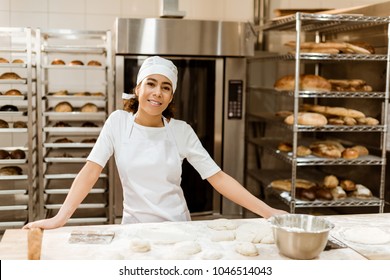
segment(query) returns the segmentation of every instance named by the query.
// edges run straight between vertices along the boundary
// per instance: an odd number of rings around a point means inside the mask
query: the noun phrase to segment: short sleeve
[[[184,122],[180,122],[179,128],[174,130],[177,132],[175,136],[179,149],[180,153],[182,157],[187,159],[190,164],[195,168],[200,175],[202,179],[206,179],[220,171],[221,169],[212,158],[205,148],[203,146],[198,137],[194,131],[191,126]]]
[[[91,161],[96,163],[103,167],[104,167],[109,159],[112,155],[114,151],[114,133],[115,129],[112,125],[116,123],[115,120],[118,114],[114,113],[110,115],[108,119],[106,120],[97,140],[88,157],[87,158],[88,161]]]

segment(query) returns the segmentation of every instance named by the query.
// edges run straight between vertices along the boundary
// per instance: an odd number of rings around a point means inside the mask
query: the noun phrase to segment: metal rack
[[[11,105],[16,107],[18,111],[0,111],[0,119],[8,123],[8,127],[0,128],[0,149],[10,153],[16,150],[20,150],[24,152],[25,158],[16,158],[0,159],[0,168],[14,167],[21,168],[22,173],[11,175],[0,175],[0,230],[15,227],[21,227],[27,222],[33,220],[36,215],[36,205],[38,190],[37,163],[37,135],[36,124],[37,120],[36,101],[37,92],[35,59],[37,46],[36,41],[36,32],[30,28],[0,28],[0,57],[5,58],[8,62],[0,63],[0,75],[7,72],[16,73],[21,79],[0,79],[0,90],[3,94],[0,97],[0,107],[7,105]],[[10,89],[17,89],[22,95],[6,95],[5,93]],[[16,126],[17,122],[24,123],[22,127]]]
[[[40,202],[40,217],[45,218],[53,216],[59,209],[66,196],[73,181],[79,171],[86,162],[86,158],[94,144],[106,119],[113,109],[114,97],[111,32],[67,30],[46,30],[40,33],[41,42],[40,59],[38,63],[39,75],[38,108],[40,113],[38,117],[38,129],[40,137],[38,138],[39,156]],[[104,169],[97,182],[68,223],[72,224],[87,223],[94,224],[113,223],[113,203],[112,176],[113,164],[111,160]],[[55,107],[62,102],[66,102],[72,106],[72,111],[66,112],[56,111]],[[98,111],[88,112],[83,112],[82,107],[87,104],[94,104]],[[65,64],[55,65],[51,62],[55,59],[61,59]],[[83,65],[72,65],[70,62],[76,60],[81,61]],[[91,60],[98,61],[101,65],[87,65]],[[60,123],[67,125],[56,126]]]
[[[359,54],[317,54],[300,52],[300,46],[303,32],[310,34],[318,41],[334,36],[338,33],[358,32],[362,29],[369,28],[385,28],[389,32],[390,19],[385,17],[378,17],[355,15],[328,15],[296,13],[297,14],[270,22],[259,28],[263,31],[284,31],[295,32],[296,46],[294,54],[264,53],[247,61],[253,63],[289,61],[294,62],[295,86],[294,91],[278,92],[271,88],[263,85],[248,86],[249,97],[247,101],[252,102],[250,95],[264,95],[293,99],[293,107],[294,121],[293,125],[285,125],[281,117],[275,117],[275,112],[254,112],[247,109],[246,164],[245,162],[246,180],[245,185],[250,177],[260,183],[262,189],[274,194],[289,206],[290,212],[295,212],[296,208],[323,207],[363,207],[374,206],[379,208],[379,212],[384,212],[385,198],[386,144],[390,73],[390,51],[387,46],[386,54],[363,55]],[[344,200],[323,201],[317,199],[313,201],[305,201],[297,199],[295,183],[298,177],[297,173],[302,174],[300,167],[317,169],[322,166],[379,166],[380,170],[378,196],[367,200],[348,198]],[[315,92],[299,90],[299,82],[302,65],[311,65],[316,74],[320,73],[322,64],[354,63],[355,62],[377,62],[386,64],[385,82],[384,91],[364,92]],[[379,125],[375,126],[358,125],[354,126],[336,125],[327,125],[320,127],[298,125],[296,120],[299,112],[299,105],[303,98],[313,99],[315,103],[322,99],[335,99],[340,98],[352,100],[357,99],[364,99],[382,102],[381,109],[381,121]],[[305,158],[296,156],[298,143],[302,143],[302,135],[309,134],[315,139],[317,134],[331,133],[375,133],[380,135],[380,147],[376,147],[379,155],[372,155],[352,160],[340,159],[326,159],[313,156]],[[269,185],[271,181],[270,176],[274,179],[280,179],[291,178],[292,185],[291,192],[283,192],[272,189]],[[291,167],[281,173],[276,169],[267,169],[266,164],[262,159],[267,154]],[[288,131],[292,135],[290,140],[287,135],[283,139],[274,139],[264,138],[266,130],[276,126],[283,131]],[[292,152],[286,154],[277,150],[277,141],[288,141],[292,142]],[[250,147],[255,151],[255,168],[247,163],[251,156]],[[319,181],[319,177],[325,175],[322,173],[306,176],[313,181]],[[385,41],[388,47],[390,38],[388,33]],[[249,135],[253,128],[256,127],[254,133]],[[279,177],[274,178],[276,173]]]

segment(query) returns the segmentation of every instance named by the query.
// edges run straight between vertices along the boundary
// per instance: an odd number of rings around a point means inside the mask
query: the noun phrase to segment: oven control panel
[[[228,119],[241,119],[242,117],[242,109],[243,103],[242,105],[243,85],[243,81],[241,80],[229,80],[228,97]]]

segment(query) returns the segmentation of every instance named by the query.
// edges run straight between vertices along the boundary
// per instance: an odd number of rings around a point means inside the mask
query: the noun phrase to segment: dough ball
[[[211,221],[207,224],[209,228],[216,230],[233,230],[237,228],[238,226],[236,222],[226,219],[222,218],[220,219],[216,219]]]
[[[235,232],[233,231],[212,231],[211,234],[211,238],[210,236],[211,241],[217,242],[224,241],[231,241],[235,239]]]
[[[273,233],[271,233],[267,234],[263,239],[262,237],[261,243],[264,244],[275,244],[274,236]]]
[[[379,228],[373,227],[355,227],[357,228],[352,228],[345,230],[343,234],[345,239],[352,242],[357,243],[371,245],[376,245],[388,243],[390,242],[390,234],[384,231]]]
[[[217,260],[222,258],[223,256],[224,255],[220,252],[215,250],[210,250],[203,252],[202,257],[201,255],[202,259],[207,260]]]
[[[272,234],[272,230],[271,228],[268,224],[264,223],[247,223],[240,225],[236,231],[236,240],[246,242],[257,243],[261,243],[264,238],[270,234]]]
[[[249,242],[239,242],[235,247],[235,251],[240,254],[244,256],[256,256],[258,255],[258,251],[256,246],[253,243]]]
[[[174,246],[174,251],[183,253],[184,254],[189,255],[193,255],[198,253],[201,251],[201,247],[197,242],[193,241],[184,241],[182,242],[176,243]]]
[[[130,241],[130,249],[134,252],[147,252],[151,250],[151,246],[149,241],[141,239],[135,238],[131,240]]]

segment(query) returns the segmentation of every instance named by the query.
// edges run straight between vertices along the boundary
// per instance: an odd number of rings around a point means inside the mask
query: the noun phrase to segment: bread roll
[[[316,198],[326,200],[333,200],[333,197],[331,192],[330,189],[326,188],[318,188],[315,190],[315,194]]]
[[[9,126],[7,122],[1,119],[0,120],[0,128],[9,128]]]
[[[283,142],[278,145],[278,150],[284,152],[288,152],[292,151],[292,147],[291,143],[285,142]]]
[[[55,127],[71,127],[71,125],[69,123],[61,121],[57,122],[52,126]]]
[[[40,228],[33,228],[28,230],[28,260],[40,260],[41,256],[41,248],[42,244],[43,232]]]
[[[9,63],[9,60],[6,59],[2,57],[0,57],[0,63]]]
[[[324,115],[317,113],[301,112],[299,113],[298,114],[298,119],[297,121],[298,125],[320,126],[323,126],[327,124],[327,119]],[[293,125],[294,119],[294,115],[289,115],[291,116],[286,117],[284,121],[285,123],[289,125]]]
[[[82,123],[82,127],[97,127],[99,126],[94,123],[92,122],[87,122],[89,121]]]
[[[342,157],[346,159],[355,159],[359,157],[359,152],[357,150],[350,148],[346,148],[342,153]]]
[[[87,138],[89,139],[84,139],[80,142],[83,143],[95,143],[97,139],[95,138]]]
[[[344,125],[345,123],[343,119],[341,118],[328,118],[328,124],[333,125]]]
[[[92,113],[98,112],[98,108],[95,104],[91,103],[88,103],[84,105],[81,108],[81,112]]]
[[[101,66],[102,65],[99,61],[93,60],[90,61],[86,64],[89,66]]]
[[[7,91],[3,94],[5,95],[12,96],[22,96],[22,94],[19,90],[15,89],[12,89]]]
[[[67,138],[62,138],[55,140],[54,143],[73,143],[73,141]]]
[[[25,159],[26,157],[26,155],[24,151],[20,149],[15,149],[17,150],[13,150],[10,154],[11,159]]]
[[[356,186],[354,182],[350,180],[342,180],[340,184],[341,187],[346,191],[352,191],[356,190]]]
[[[365,186],[361,184],[356,184],[356,190],[351,193],[351,196],[356,198],[363,199],[367,199],[372,197],[372,192]]]
[[[1,107],[0,106],[0,111],[12,112],[16,112],[19,111],[17,107],[13,105],[5,105]]]
[[[68,64],[71,66],[81,66],[85,64],[81,61],[79,60],[73,60]]]
[[[296,190],[296,197],[299,199],[303,200],[314,201],[316,198],[315,188],[306,189],[302,189],[298,188]]]
[[[320,113],[328,115],[332,115],[341,117],[360,118],[365,118],[365,117],[364,113],[357,110],[344,108],[345,107],[335,107],[316,105],[308,104],[304,104],[303,106],[304,110],[310,111],[313,112]]]
[[[22,79],[19,75],[13,72],[7,72],[3,73],[0,77],[0,79]]]
[[[24,60],[22,59],[16,59],[12,60],[12,63],[16,64],[20,64],[24,63]]]
[[[90,94],[92,95],[90,96],[103,96],[105,95],[101,92],[95,92]]]
[[[351,43],[347,43],[347,49],[352,51],[353,53],[360,54],[367,54],[367,55],[376,53],[374,47],[367,43],[363,42],[353,42]]]
[[[26,123],[26,122],[21,121],[17,121],[13,123],[13,128],[26,128],[28,127]]]
[[[341,186],[336,186],[336,187],[331,189],[331,193],[333,197],[333,199],[337,200],[340,199],[345,199],[347,196],[346,192],[345,192]]]
[[[331,84],[324,78],[320,76],[316,75],[306,74],[308,75],[300,75],[300,84],[299,88],[300,90],[304,90],[311,91],[309,90],[318,91],[330,91],[331,89]],[[274,85],[274,88],[279,91],[293,91],[295,88],[295,76],[293,75],[287,75],[277,80]]]
[[[345,125],[352,126],[356,125],[357,123],[356,119],[351,117],[344,117],[343,120]]]
[[[60,90],[62,91],[58,91],[52,94],[55,96],[63,96],[68,95],[68,91],[66,90]]]
[[[73,110],[73,109],[72,105],[68,102],[61,102],[57,104],[54,109],[55,112],[72,112]]]
[[[353,149],[357,151],[360,157],[361,156],[365,156],[369,155],[369,152],[367,148],[361,145],[356,145],[351,148],[352,149]]]
[[[380,122],[376,119],[371,117],[365,117],[361,118],[357,118],[357,120],[358,124],[363,125],[378,125],[379,123]]]
[[[9,152],[5,150],[0,150],[0,160],[5,159],[9,159],[10,157]]]
[[[297,148],[297,156],[300,157],[305,157],[311,155],[311,149],[305,146],[301,145],[300,144]]]
[[[335,188],[339,185],[339,181],[337,177],[333,175],[327,175],[329,176],[325,176],[323,182],[323,186],[330,189]]]
[[[50,63],[53,65],[65,65],[65,62],[63,60],[59,59],[55,59]]]
[[[16,166],[7,166],[0,169],[0,176],[9,176],[22,175],[22,169],[20,167]]]

